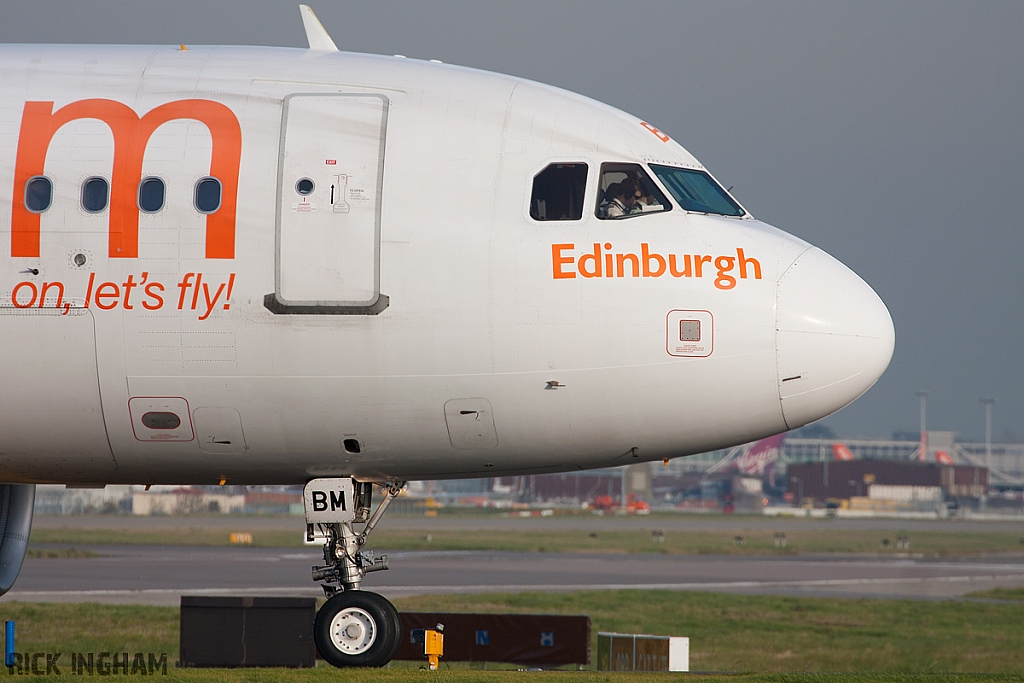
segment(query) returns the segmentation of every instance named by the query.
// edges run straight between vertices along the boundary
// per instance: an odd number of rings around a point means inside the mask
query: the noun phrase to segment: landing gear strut
[[[405,483],[395,482],[383,486],[384,497],[374,514],[370,514],[373,484],[347,479],[315,479],[307,484],[304,496],[307,522],[307,539],[313,541],[316,526],[327,536],[324,546],[324,565],[312,567],[313,580],[320,583],[328,599],[318,612],[314,625],[314,640],[321,654],[328,663],[338,667],[379,667],[388,663],[397,652],[400,643],[401,623],[397,610],[388,600],[377,594],[358,590],[366,573],[388,569],[386,556],[377,557],[362,547],[390,504],[401,491]],[[362,529],[357,531],[354,524],[363,524]]]

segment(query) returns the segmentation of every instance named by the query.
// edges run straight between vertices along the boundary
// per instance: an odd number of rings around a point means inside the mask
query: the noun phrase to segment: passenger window
[[[215,178],[207,177],[198,181],[195,188],[195,207],[201,213],[208,214],[216,212],[220,208],[221,202],[221,182]]]
[[[138,194],[138,203],[140,210],[146,213],[154,213],[159,211],[163,208],[165,195],[165,185],[162,179],[155,177],[147,177],[140,182]]]
[[[601,173],[597,211],[597,217],[601,219],[620,219],[670,210],[672,206],[664,195],[653,182],[643,167],[637,164],[607,163],[601,165]]]
[[[30,212],[37,213],[41,213],[45,211],[50,207],[52,200],[52,182],[47,178],[43,176],[36,176],[29,179],[26,184],[24,201],[26,207]]]
[[[530,206],[530,217],[537,221],[573,221],[582,219],[588,167],[585,163],[559,163],[549,165],[534,178]]]
[[[107,180],[101,177],[90,177],[82,184],[81,201],[81,205],[84,210],[89,213],[97,213],[101,212],[107,208],[109,196],[109,186]]]

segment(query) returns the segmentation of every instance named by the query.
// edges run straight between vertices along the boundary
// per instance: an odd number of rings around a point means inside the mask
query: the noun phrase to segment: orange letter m
[[[128,106],[109,99],[90,99],[70,103],[53,113],[53,102],[25,102],[15,167],[12,220],[11,255],[17,257],[40,257],[40,215],[29,211],[24,204],[25,185],[32,176],[43,175],[46,156],[51,140],[60,127],[69,122],[81,119],[96,119],[105,123],[113,133],[114,145],[109,223],[109,256],[113,258],[138,258],[139,212],[136,202],[136,190],[141,179],[144,154],[151,135],[162,124],[172,120],[193,119],[205,124],[213,138],[210,175],[220,179],[223,189],[221,209],[206,216],[206,258],[234,258],[236,203],[241,150],[241,131],[237,118],[227,106],[213,101],[196,99],[175,101],[156,107],[141,118]]]

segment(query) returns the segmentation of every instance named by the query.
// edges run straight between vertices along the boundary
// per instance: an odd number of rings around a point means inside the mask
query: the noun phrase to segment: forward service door
[[[387,297],[379,293],[381,196],[388,100],[384,95],[362,94],[295,94],[285,97],[279,163],[277,246],[275,293],[266,298],[266,306],[275,313],[344,314],[375,314],[387,307]]]

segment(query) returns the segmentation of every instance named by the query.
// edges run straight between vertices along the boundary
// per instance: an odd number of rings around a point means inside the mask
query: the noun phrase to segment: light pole
[[[925,461],[927,456],[927,442],[926,419],[926,399],[928,392],[923,389],[916,391],[916,394],[920,400],[920,446],[919,461]]]
[[[980,398],[980,402],[985,406],[985,460],[987,469],[991,470],[991,417],[992,405],[996,402],[994,398],[990,397]]]
[[[627,510],[627,486],[628,466],[622,466],[620,474],[620,504],[623,511]]]

